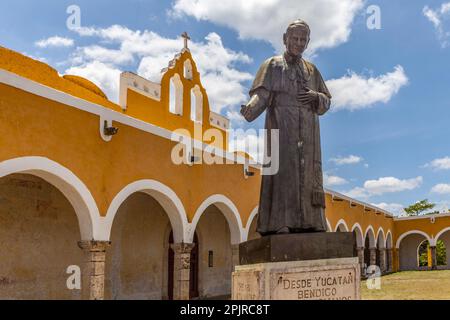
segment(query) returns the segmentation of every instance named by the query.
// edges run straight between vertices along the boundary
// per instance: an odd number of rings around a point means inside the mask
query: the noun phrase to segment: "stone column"
[[[381,248],[377,250],[379,250],[380,262],[380,267],[379,265],[382,274],[386,272],[387,271],[386,264],[386,250],[385,248]]]
[[[236,245],[232,245],[232,272],[234,272],[235,268],[235,266],[239,265],[239,244],[234,244]]]
[[[368,249],[370,250],[370,265],[376,265],[376,258],[377,248],[372,248]]]
[[[358,247],[357,249],[357,253],[359,261],[361,276],[363,276],[365,275],[364,264],[364,252],[365,248],[363,247]]]
[[[394,254],[393,249],[387,249],[386,252],[387,268],[387,272],[393,272],[393,270]]]
[[[83,299],[96,300],[104,300],[105,274],[105,270],[106,250],[110,243],[105,241],[80,241],[78,244],[80,248],[84,251],[85,260],[82,270],[82,293]]]
[[[171,248],[173,249],[174,253],[174,277],[173,300],[190,300],[190,265],[191,251],[196,246],[192,242],[191,244],[183,243],[177,243],[175,244],[171,244]]]
[[[437,260],[436,247],[434,246],[430,246],[430,249],[432,261],[432,270],[437,270]]]

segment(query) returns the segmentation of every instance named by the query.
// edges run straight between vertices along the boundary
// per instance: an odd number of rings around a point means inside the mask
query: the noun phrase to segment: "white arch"
[[[199,85],[195,85],[195,87],[191,89],[191,120],[196,122],[198,123],[202,123],[203,121],[203,96],[201,92]]]
[[[440,236],[442,236],[445,232],[450,231],[450,227],[449,227],[442,229],[435,237],[435,241],[437,242],[439,240]]]
[[[183,102],[183,84],[179,75],[178,74],[174,74],[174,76],[170,79],[169,90],[170,90],[169,95],[169,111],[174,114],[179,115],[183,115],[183,107],[184,109]]]
[[[185,242],[189,228],[186,213],[183,204],[174,191],[160,182],[153,180],[139,180],[128,185],[119,192],[112,201],[108,209],[104,222],[108,239],[110,239],[113,222],[118,210],[122,204],[128,197],[137,192],[142,192],[151,196],[162,206],[169,218],[173,231],[174,242],[177,243]]]
[[[435,242],[433,240],[428,234],[422,231],[418,230],[413,230],[406,232],[401,235],[400,236],[397,241],[396,244],[396,248],[399,249],[401,241],[407,236],[413,234],[418,234],[423,235],[429,242],[431,247],[432,246],[433,246]]]
[[[385,236],[384,229],[383,231],[382,227],[379,227],[378,232],[377,230],[376,243],[378,248],[379,242],[379,237],[381,233],[382,238],[381,239],[381,243],[382,247],[380,248],[385,248],[386,237]]]
[[[364,241],[362,227],[358,224],[360,223],[355,223],[352,228],[351,231],[354,232],[356,230],[360,231],[355,233],[357,233],[357,246],[360,247],[364,247]],[[358,235],[359,233],[359,237],[358,239]]]
[[[253,221],[257,215],[258,214],[259,206],[256,206],[252,211],[247,221],[246,225],[244,229],[244,238],[241,240],[244,242],[248,240],[248,238],[250,230],[251,224],[252,226]]]
[[[386,239],[385,246],[387,249],[392,249],[393,247],[393,240],[392,233],[389,229],[386,235]]]
[[[81,240],[96,240],[101,241],[105,240],[102,236],[99,210],[95,201],[91,193],[84,183],[71,171],[56,162],[44,157],[23,157],[4,161],[0,163],[0,178],[14,173],[30,174],[43,179],[57,188],[66,197],[73,207],[78,219],[81,237]]]
[[[214,205],[223,213],[228,223],[230,229],[231,239],[231,245],[238,244],[244,241],[245,237],[245,230],[244,230],[239,212],[234,204],[230,199],[225,196],[220,194],[216,194],[209,197],[199,206],[190,225],[190,231],[188,236],[186,240],[187,243],[192,243],[195,231],[199,221],[201,217],[205,211],[209,206]]]
[[[335,232],[337,232],[340,225],[343,225],[344,226],[346,231],[347,231],[348,233],[349,229],[344,219],[340,219],[337,223],[335,228]]]
[[[370,225],[369,225],[366,230],[364,238],[364,243],[365,241],[370,232],[371,238],[369,235],[369,247],[371,248],[375,248],[376,246],[375,233],[373,227]]]
[[[328,219],[326,219],[327,226],[329,231],[327,232],[332,232],[333,230],[330,223]]]

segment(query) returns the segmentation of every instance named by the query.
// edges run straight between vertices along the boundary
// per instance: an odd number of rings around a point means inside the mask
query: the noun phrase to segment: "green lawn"
[[[381,277],[381,290],[370,290],[367,288],[366,281],[362,279],[361,286],[361,296],[363,300],[446,300],[450,300],[450,270],[444,270],[440,271],[415,271],[401,272]]]

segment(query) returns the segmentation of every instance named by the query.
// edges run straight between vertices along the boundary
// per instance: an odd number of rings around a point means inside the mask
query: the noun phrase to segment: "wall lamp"
[[[105,120],[104,123],[104,135],[107,136],[112,136],[117,134],[119,129],[117,127],[109,126],[107,120]]]

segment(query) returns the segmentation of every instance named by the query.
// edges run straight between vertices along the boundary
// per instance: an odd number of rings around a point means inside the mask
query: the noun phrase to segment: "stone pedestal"
[[[274,235],[264,237],[241,244],[239,249],[240,261],[240,266],[236,266],[235,271],[232,276],[232,300],[317,300],[321,299],[334,300],[343,299],[347,300],[360,299],[360,266],[358,257],[354,257],[356,240],[354,234],[345,232],[341,233],[313,233]]]
[[[358,258],[342,258],[337,259],[266,263],[242,266],[237,266],[232,279],[232,300],[360,300],[360,269]]]
[[[354,257],[354,250],[356,241],[353,233],[349,232],[340,232],[338,233],[316,233],[284,234],[267,236],[240,244],[239,250],[240,262],[241,265],[271,262],[280,262],[310,260],[316,260]]]
[[[82,293],[83,299],[96,300],[104,300],[105,269],[106,249],[110,244],[110,242],[98,241],[80,241],[78,244],[81,249],[83,249],[85,257],[85,262],[82,273]]]
[[[174,300],[190,300],[190,262],[191,252],[195,245],[196,244],[179,243],[171,244],[171,246],[174,251],[174,281],[173,296]]]

